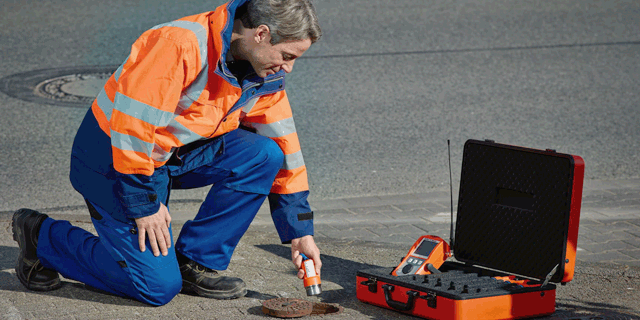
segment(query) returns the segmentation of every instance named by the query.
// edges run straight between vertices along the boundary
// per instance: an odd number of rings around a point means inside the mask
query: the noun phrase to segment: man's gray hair
[[[292,41],[308,39],[313,43],[319,40],[322,34],[318,21],[314,7],[309,0],[252,0],[238,10],[240,15],[235,17],[240,19],[244,27],[251,29],[256,28],[261,25],[265,25],[269,27],[271,36],[271,44],[273,45],[285,41]]]

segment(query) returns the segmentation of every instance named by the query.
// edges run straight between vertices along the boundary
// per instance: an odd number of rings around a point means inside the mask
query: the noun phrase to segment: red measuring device
[[[402,259],[400,264],[393,270],[392,275],[396,276],[411,275],[424,275],[434,273],[439,273],[439,268],[451,255],[450,247],[448,243],[438,236],[428,235],[423,235],[413,245],[406,256]]]

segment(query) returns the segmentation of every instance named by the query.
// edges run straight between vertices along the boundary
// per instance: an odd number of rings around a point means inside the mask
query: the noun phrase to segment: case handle
[[[407,291],[408,301],[404,303],[398,301],[394,301],[391,296],[391,292],[395,289],[393,285],[386,284],[382,286],[385,295],[385,299],[389,307],[401,311],[409,311],[413,309],[416,297],[419,296],[419,292],[413,291]]]

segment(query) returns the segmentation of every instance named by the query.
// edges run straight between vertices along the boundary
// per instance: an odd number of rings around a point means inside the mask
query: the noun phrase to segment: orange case
[[[467,140],[464,150],[453,253],[458,262],[446,261],[440,269],[440,274],[397,276],[391,274],[394,269],[381,267],[358,271],[357,276],[357,297],[360,301],[428,319],[516,319],[552,314],[555,310],[555,283],[565,283],[573,280],[584,175],[584,160],[578,156],[557,153],[552,150],[541,150],[498,144],[491,141]],[[547,277],[551,281],[542,287]]]

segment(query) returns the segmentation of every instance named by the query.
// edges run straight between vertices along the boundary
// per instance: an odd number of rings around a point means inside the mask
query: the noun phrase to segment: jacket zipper
[[[241,96],[246,92],[251,89],[260,85],[274,82],[278,81],[284,78],[284,76],[279,76],[281,77],[274,78],[269,80],[262,83],[255,83],[247,87],[242,89],[241,94]],[[228,116],[230,114],[234,112],[246,104],[246,100],[244,104],[234,106],[225,116],[222,120],[219,121],[217,126],[216,127],[216,128],[208,138],[212,138],[219,128],[221,124]],[[254,72],[243,77],[242,80],[243,81],[248,77],[252,75],[253,75],[257,74]],[[226,76],[226,73],[222,67],[223,72]],[[235,75],[231,77],[235,78]]]
[[[257,87],[258,86],[270,83],[279,81],[285,77],[283,76],[279,76],[279,77],[271,79],[267,81],[260,83],[255,83],[242,89],[241,94],[241,95],[253,88]],[[243,104],[235,106],[229,111],[225,117],[237,110],[245,104],[246,104],[246,100]],[[250,75],[247,75],[241,80],[243,81]],[[257,73],[252,73],[251,75],[255,74]],[[258,97],[260,96],[259,94]]]

